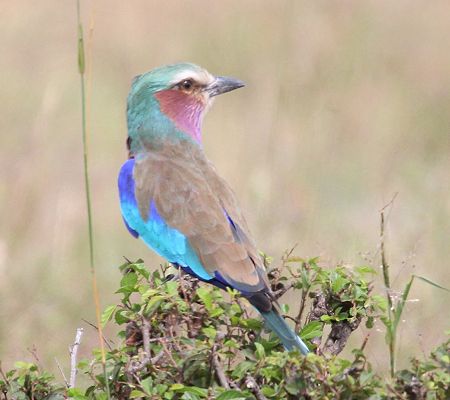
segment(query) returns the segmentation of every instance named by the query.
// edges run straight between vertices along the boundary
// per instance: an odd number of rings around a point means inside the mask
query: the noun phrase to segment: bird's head
[[[128,99],[128,125],[131,142],[135,138],[148,139],[152,136],[185,135],[199,142],[201,141],[201,125],[203,117],[216,96],[244,86],[243,82],[237,79],[212,75],[204,69],[194,64],[188,63],[180,63],[160,67],[134,78]],[[139,137],[146,134],[147,138]]]

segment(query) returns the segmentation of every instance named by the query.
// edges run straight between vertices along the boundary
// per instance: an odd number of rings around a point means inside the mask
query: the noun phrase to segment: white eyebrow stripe
[[[207,85],[211,83],[214,79],[214,77],[206,71],[205,70],[201,71],[197,71],[187,70],[185,71],[179,72],[170,83],[174,85],[186,79],[193,79],[193,80],[201,85]]]

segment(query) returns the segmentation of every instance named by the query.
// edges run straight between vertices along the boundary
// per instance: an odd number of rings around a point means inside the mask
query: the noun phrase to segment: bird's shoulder
[[[192,212],[205,215],[209,220],[215,222],[224,220],[224,211],[234,224],[239,226],[241,231],[247,236],[249,241],[251,236],[244,216],[234,191],[224,178],[219,174],[215,166],[206,156],[203,150],[197,143],[187,142],[169,142],[160,147],[157,151],[150,152],[138,162],[135,174],[137,189],[143,196],[142,203],[147,204],[150,197],[159,198],[160,208],[167,208],[167,215],[188,206]]]
[[[184,209],[199,210],[203,207],[208,207],[212,211],[217,211],[218,205],[213,191],[208,182],[208,176],[212,176],[205,168],[209,168],[206,158],[198,147],[188,142],[170,142],[160,146],[155,150],[137,156],[134,172],[134,177],[136,184],[136,198],[144,218],[148,210],[149,201],[153,200],[157,204],[159,212],[166,217],[177,215]],[[196,207],[192,207],[195,203]]]

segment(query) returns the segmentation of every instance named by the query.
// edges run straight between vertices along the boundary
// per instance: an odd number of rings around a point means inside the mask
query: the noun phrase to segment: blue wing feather
[[[133,237],[137,238],[139,237],[139,233],[137,232],[129,226],[127,222],[123,216],[123,220],[126,227]]]
[[[129,159],[123,165],[119,174],[118,182],[121,208],[124,221],[128,229],[135,237],[139,236],[143,241],[157,253],[172,263],[180,265],[182,268],[189,269],[187,272],[205,281],[216,280],[205,269],[184,235],[177,230],[168,226],[158,212],[153,202],[150,203],[149,217],[147,221],[144,221],[140,214],[135,196],[135,184],[133,174],[135,159]]]

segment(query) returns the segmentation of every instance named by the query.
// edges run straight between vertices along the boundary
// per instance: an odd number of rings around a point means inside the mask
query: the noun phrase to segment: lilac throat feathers
[[[200,144],[201,142],[201,129],[202,115],[205,107],[203,102],[182,92],[174,90],[165,90],[155,94],[155,97],[158,101],[160,105],[160,109],[175,125],[180,131],[187,134]]]

